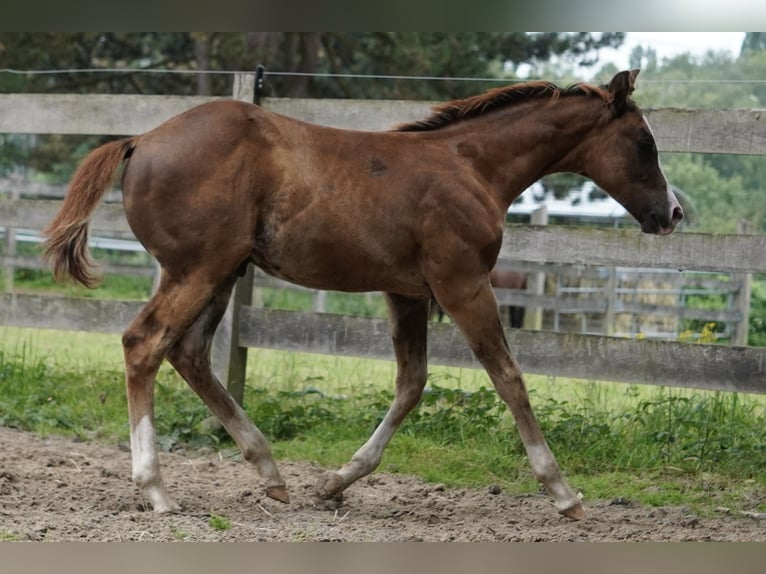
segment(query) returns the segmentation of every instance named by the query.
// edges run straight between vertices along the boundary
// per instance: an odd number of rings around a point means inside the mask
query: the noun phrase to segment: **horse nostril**
[[[673,209],[672,216],[672,221],[675,223],[679,222],[684,218],[684,214],[682,208],[677,206]]]

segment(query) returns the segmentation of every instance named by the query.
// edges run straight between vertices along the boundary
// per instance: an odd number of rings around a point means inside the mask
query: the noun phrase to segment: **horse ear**
[[[629,71],[622,71],[615,75],[608,86],[608,90],[611,95],[612,103],[618,114],[624,111],[628,98],[634,90],[635,86],[635,79],[641,70],[636,69]]]

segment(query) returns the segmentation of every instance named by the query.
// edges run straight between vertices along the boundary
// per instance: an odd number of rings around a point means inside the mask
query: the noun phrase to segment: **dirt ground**
[[[683,508],[646,508],[625,500],[587,501],[588,518],[575,523],[557,515],[548,496],[496,492],[500,489],[450,489],[407,476],[376,473],[351,486],[340,501],[318,501],[313,495],[313,486],[323,470],[315,465],[284,462],[280,465],[293,501],[286,505],[264,497],[263,485],[251,465],[213,453],[193,456],[168,452],[161,457],[165,480],[184,510],[182,514],[158,515],[146,510],[130,478],[130,457],[126,447],[52,437],[46,439],[12,429],[0,428],[0,539],[43,541],[532,541],[766,541],[766,520],[722,513],[711,518],[696,516]]]

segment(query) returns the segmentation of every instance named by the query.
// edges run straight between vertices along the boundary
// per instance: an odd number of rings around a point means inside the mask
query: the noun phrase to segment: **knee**
[[[127,352],[131,351],[139,347],[142,339],[137,332],[133,329],[130,328],[123,332],[122,338],[122,342],[123,350]]]

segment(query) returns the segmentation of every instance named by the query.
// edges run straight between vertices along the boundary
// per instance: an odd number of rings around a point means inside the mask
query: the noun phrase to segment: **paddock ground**
[[[253,469],[246,463],[214,453],[193,456],[183,453],[163,453],[161,459],[166,482],[183,508],[183,514],[159,515],[146,511],[130,479],[130,456],[125,445],[110,445],[55,437],[43,438],[13,429],[0,428],[0,539],[32,541],[555,541],[766,541],[766,520],[721,512],[711,517],[698,516],[683,507],[644,507],[625,500],[587,500],[588,518],[575,523],[557,515],[548,496],[493,493],[489,489],[450,489],[403,475],[375,473],[349,488],[340,501],[319,502],[313,495],[313,485],[324,470],[313,464],[285,462],[280,463],[293,500],[288,506],[263,497],[263,485]]]

